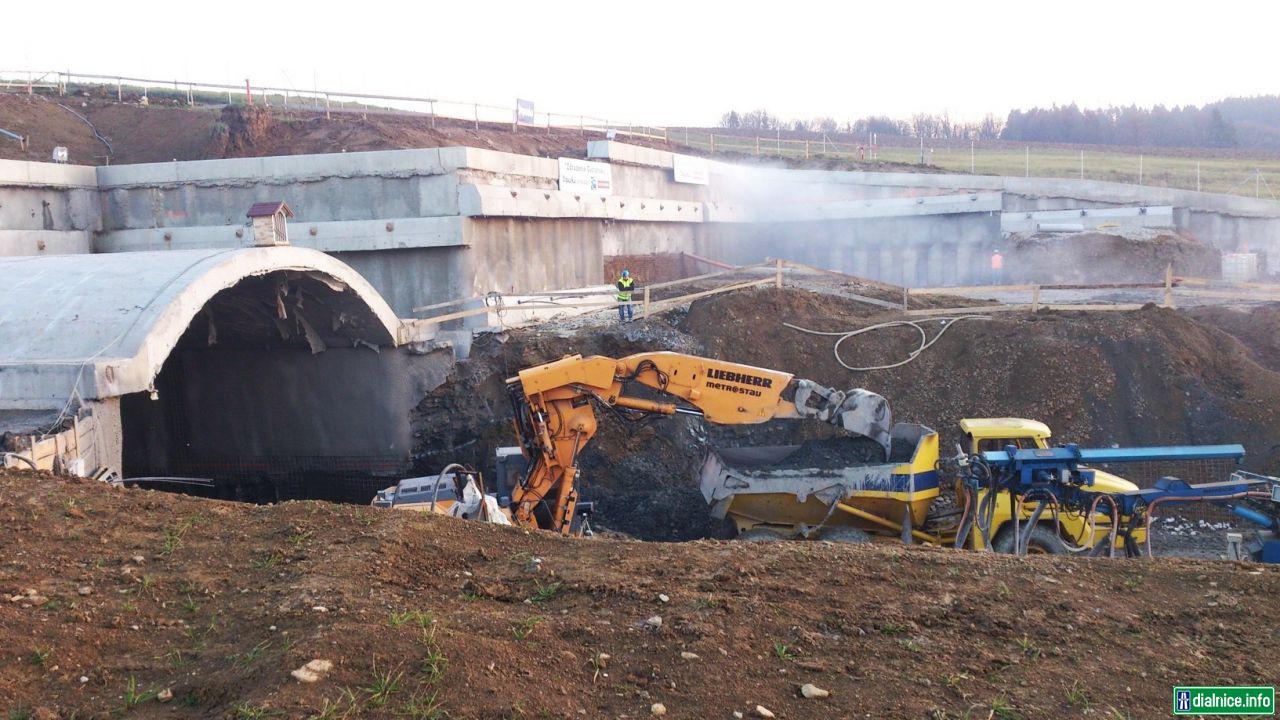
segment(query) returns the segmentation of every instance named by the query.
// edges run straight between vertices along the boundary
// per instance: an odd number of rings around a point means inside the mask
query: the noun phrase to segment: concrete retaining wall
[[[736,264],[748,264],[779,257],[860,276],[907,286],[929,286],[979,283],[985,280],[984,269],[990,254],[1000,239],[998,212],[940,216],[736,225],[713,224],[703,228],[706,257]]]
[[[915,196],[961,192],[1002,192],[1005,213],[1127,206],[1170,206],[1175,208],[1175,223],[1206,243],[1223,251],[1254,251],[1266,256],[1270,268],[1280,268],[1280,202],[1240,196],[1089,180],[1031,178],[949,174],[861,172],[784,169],[710,161],[712,185],[736,189],[728,194],[757,199],[772,197],[800,197],[812,201],[843,197],[865,198]],[[673,167],[673,153],[608,141],[589,143],[589,156],[614,162],[665,169]]]
[[[93,168],[32,163],[0,163],[0,255],[86,252],[91,237],[94,252],[240,247],[248,243],[243,212],[255,201],[283,198],[295,213],[289,229],[292,243],[342,256],[366,275],[400,315],[417,306],[493,291],[529,292],[601,282],[604,256],[690,252],[726,261],[790,253],[793,259],[813,261],[825,255],[851,273],[888,266],[850,258],[879,257],[879,248],[930,242],[975,246],[965,251],[985,255],[1001,230],[987,220],[993,210],[1009,213],[1141,205],[1173,206],[1174,223],[1222,250],[1262,252],[1271,267],[1280,267],[1280,202],[1092,181],[933,174],[822,171],[708,161],[709,185],[674,182],[674,153],[608,141],[590,142],[588,156],[611,163],[614,196],[559,191],[557,160],[470,148],[453,148],[179,162]],[[959,275],[937,278],[929,264],[884,280],[922,275],[935,284],[972,281]]]

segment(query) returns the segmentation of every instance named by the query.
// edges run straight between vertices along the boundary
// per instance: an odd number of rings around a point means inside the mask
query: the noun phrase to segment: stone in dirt
[[[292,671],[290,675],[300,682],[307,683],[313,683],[319,680],[332,669],[333,665],[331,661],[323,659],[313,659],[301,667]]]
[[[760,718],[768,720],[776,717],[772,711],[761,705],[755,705],[755,714]]]
[[[667,710],[664,704],[660,703],[654,703],[651,707],[650,711],[652,715],[657,716],[661,716],[666,714]]]
[[[830,696],[830,692],[811,683],[807,683],[801,686],[800,691],[801,695],[807,699],[815,699],[826,698]]]

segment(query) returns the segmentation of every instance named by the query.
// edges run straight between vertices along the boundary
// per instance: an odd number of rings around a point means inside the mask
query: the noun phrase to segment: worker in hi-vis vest
[[[621,303],[618,307],[619,321],[624,322],[632,320],[634,316],[634,306],[630,304],[634,287],[634,280],[630,275],[629,270],[623,269],[616,283],[616,300]]]
[[[991,278],[991,284],[996,285],[1001,284],[1003,276],[1003,256],[997,248],[991,256],[990,260]]]

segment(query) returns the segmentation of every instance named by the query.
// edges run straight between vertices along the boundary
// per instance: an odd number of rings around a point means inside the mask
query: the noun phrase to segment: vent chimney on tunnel
[[[252,226],[253,242],[255,246],[264,247],[289,245],[287,230],[287,218],[292,217],[293,213],[283,201],[256,202],[250,208],[247,214]]]

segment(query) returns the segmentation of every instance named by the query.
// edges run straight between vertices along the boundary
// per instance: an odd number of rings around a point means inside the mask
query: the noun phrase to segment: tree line
[[[1001,139],[1016,141],[1054,142],[1111,145],[1180,147],[1235,147],[1240,143],[1235,126],[1225,118],[1220,108],[1211,106],[1166,108],[1160,105],[1151,108],[1115,107],[1082,110],[1072,103],[1071,105],[1011,111]]]
[[[1230,98],[1206,105],[1144,108],[1132,106],[1083,109],[1074,104],[1011,111],[1004,120],[990,114],[978,122],[957,122],[945,114],[917,114],[906,120],[876,115],[842,122],[830,117],[785,120],[764,109],[742,112],[731,110],[723,115],[718,127],[733,131],[845,134],[864,137],[870,134],[948,140],[987,140],[1135,146],[1280,149],[1280,95],[1242,98]]]
[[[763,108],[741,113],[733,109],[722,116],[718,128],[734,131],[753,131],[761,133],[776,133],[843,134],[864,137],[870,134],[889,136],[908,136],[932,139],[966,139],[991,140],[999,138],[1003,124],[996,116],[988,115],[978,123],[955,122],[946,114],[916,114],[908,120],[895,119],[887,116],[870,116],[854,120],[838,121],[830,116],[808,119],[785,120]]]

